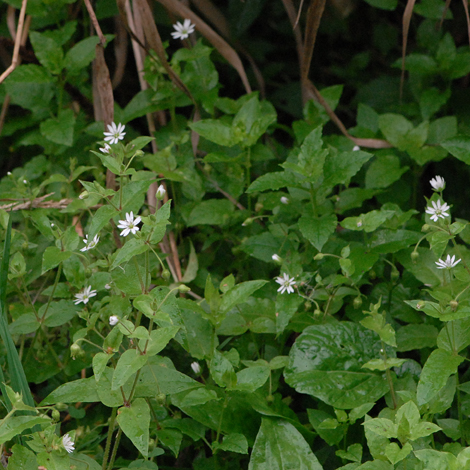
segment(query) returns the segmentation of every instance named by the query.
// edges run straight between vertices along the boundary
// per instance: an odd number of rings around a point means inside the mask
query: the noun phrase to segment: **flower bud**
[[[114,315],[109,317],[109,323],[111,326],[115,326],[119,321],[119,318],[116,316]]]
[[[82,350],[79,344],[75,343],[73,343],[70,348],[70,351],[72,359],[76,359],[77,356],[81,354]]]
[[[55,404],[55,408],[60,411],[64,411],[68,409],[68,405],[67,405],[64,403],[60,402]]]
[[[459,303],[459,302],[455,300],[451,300],[449,304],[453,312],[455,312],[457,310]]]
[[[161,405],[165,405],[166,401],[166,394],[162,393],[159,393],[155,398],[158,404]]]
[[[274,398],[272,394],[269,394],[266,398],[266,399],[268,403],[272,403],[274,402]]]
[[[200,366],[198,362],[194,362],[192,363],[191,364],[191,368],[195,374],[199,375],[201,371],[201,370]]]
[[[166,269],[165,268],[162,272],[162,277],[164,280],[168,280],[170,277],[170,271]]]
[[[262,203],[258,202],[255,205],[255,212],[260,212],[264,207],[264,205]]]
[[[79,199],[84,200],[88,198],[89,197],[89,193],[88,191],[84,191],[79,195]]]
[[[314,317],[318,317],[322,315],[322,311],[321,310],[317,308],[317,309],[314,310]]]
[[[319,253],[315,255],[314,260],[317,261],[322,260],[324,258],[324,254],[323,253]]]
[[[284,196],[280,198],[280,202],[283,204],[289,204],[289,198],[288,198]]]
[[[361,296],[357,296],[356,298],[355,296],[353,303],[354,309],[358,309],[360,308],[362,304],[362,300]]]
[[[164,198],[166,192],[165,187],[161,184],[158,188],[156,194],[156,198],[159,200],[165,199]]]
[[[273,254],[272,257],[273,261],[277,262],[278,263],[282,263],[283,260],[282,259],[278,254]]]
[[[429,230],[430,228],[431,227],[427,224],[424,224],[422,227],[422,231],[425,232]]]
[[[192,290],[187,286],[183,284],[182,284],[178,286],[178,291],[181,293],[186,293]]]
[[[395,282],[399,279],[400,275],[399,271],[394,267],[391,271],[390,276],[391,280],[394,282]]]
[[[253,223],[253,219],[249,217],[249,218],[246,219],[242,224],[242,226],[247,226],[252,224]]]
[[[415,251],[413,251],[410,256],[411,256],[411,261],[412,259],[413,264],[416,264],[418,259],[419,259],[419,252]]]
[[[52,413],[52,417],[53,421],[58,422],[60,421],[60,413],[57,409],[53,409]]]
[[[374,270],[370,270],[369,273],[369,279],[371,280],[375,280],[377,276],[376,272]]]
[[[313,304],[309,301],[306,301],[304,305],[306,311],[310,310],[310,309],[312,305]]]

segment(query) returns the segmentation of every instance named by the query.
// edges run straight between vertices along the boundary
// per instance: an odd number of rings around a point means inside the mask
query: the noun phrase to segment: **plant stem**
[[[117,434],[114,445],[113,450],[109,464],[108,469],[108,470],[112,470],[119,445],[120,439],[122,435],[122,430],[120,427]]]
[[[112,409],[112,412],[109,423],[108,432],[105,449],[103,459],[102,470],[106,470],[106,466],[109,455],[109,453],[111,445],[112,437],[114,429],[115,421],[117,414],[117,409],[116,407]]]

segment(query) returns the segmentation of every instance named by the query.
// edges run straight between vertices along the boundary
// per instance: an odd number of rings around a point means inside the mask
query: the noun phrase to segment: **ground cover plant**
[[[468,6],[432,0],[400,5],[394,0],[340,3],[245,0],[180,2],[175,0],[79,3],[61,0],[9,0],[1,7],[0,146],[2,177],[0,181],[0,319],[1,463],[9,469],[230,469],[381,470],[470,469],[470,371],[467,358],[470,341],[470,213],[468,208],[470,151]]]

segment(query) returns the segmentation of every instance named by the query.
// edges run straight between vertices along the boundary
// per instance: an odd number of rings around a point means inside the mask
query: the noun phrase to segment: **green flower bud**
[[[58,422],[60,421],[60,412],[56,409],[55,408],[52,412],[52,417],[53,421]]]
[[[79,344],[75,343],[73,343],[70,348],[70,351],[72,359],[74,359],[79,355],[81,354],[82,350]]]
[[[252,224],[253,223],[253,219],[249,217],[249,218],[246,219],[242,224],[242,226],[247,226]]]
[[[166,280],[168,280],[170,277],[170,271],[166,269],[165,268],[162,272],[162,278]]]
[[[362,300],[361,296],[358,296],[354,298],[353,305],[355,309],[359,309],[362,305]]]
[[[322,260],[324,258],[324,254],[323,253],[319,253],[315,255],[314,260],[317,261]]]
[[[425,232],[429,230],[430,228],[431,227],[427,224],[424,224],[422,227],[422,231]]]
[[[63,403],[60,402],[55,404],[55,408],[60,411],[64,411],[68,409],[68,405],[67,405]]]
[[[255,205],[255,210],[256,212],[260,212],[264,207],[264,205],[262,203],[258,202]]]
[[[314,317],[318,317],[322,315],[322,311],[321,310],[317,308],[317,309],[314,310]]]
[[[455,312],[457,310],[459,303],[459,302],[455,300],[451,300],[449,304],[453,312]]]
[[[420,255],[419,256],[419,252],[415,251],[413,251],[410,256],[411,256],[411,261],[412,259],[413,264],[416,264],[418,259]]]
[[[395,268],[394,267],[391,271],[390,277],[393,282],[395,282],[399,279],[400,275],[399,271]]]
[[[88,198],[89,197],[89,193],[88,191],[84,191],[79,195],[79,199],[84,200]]]
[[[369,279],[373,280],[376,279],[377,275],[375,271],[374,270],[370,270],[369,273]]]
[[[178,286],[178,291],[181,293],[186,293],[192,290],[187,286],[183,284],[182,284]]]
[[[158,404],[161,405],[165,405],[166,401],[166,394],[162,393],[159,393],[155,398]]]
[[[304,305],[306,311],[310,310],[310,309],[312,305],[313,304],[309,301],[306,301]]]
[[[268,403],[272,403],[274,400],[274,398],[272,394],[269,394],[266,398],[266,399]]]

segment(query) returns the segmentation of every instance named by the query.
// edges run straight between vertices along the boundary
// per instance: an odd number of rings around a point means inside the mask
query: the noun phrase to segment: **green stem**
[[[220,417],[217,431],[216,438],[216,442],[219,442],[219,438],[220,436],[223,419],[224,413],[227,406],[228,398],[228,396],[226,392],[225,393],[225,399],[223,405],[222,411]],[[217,450],[213,453],[215,454],[217,451]]]
[[[56,277],[54,283],[52,291],[50,295],[43,316],[38,320],[42,323],[47,313],[53,297],[58,284],[59,279],[61,275],[62,267],[62,263],[60,263],[58,269]]]
[[[110,461],[108,466],[108,470],[112,470],[116,456],[119,445],[120,439],[122,435],[122,430],[120,427],[117,434],[114,445],[113,450]]]
[[[109,423],[108,432],[105,449],[103,459],[102,470],[106,470],[106,467],[109,455],[114,427],[117,414],[117,408],[113,408]]]
[[[458,370],[457,368],[456,377],[456,382],[457,398],[458,414],[459,422],[459,426],[461,437],[461,444],[464,448],[465,444],[465,441],[463,431],[463,417],[462,410],[461,395],[459,385],[459,375]]]

